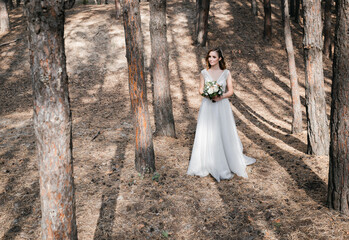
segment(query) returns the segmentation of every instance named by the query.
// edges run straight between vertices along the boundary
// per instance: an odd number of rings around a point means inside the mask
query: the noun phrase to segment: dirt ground
[[[231,98],[232,108],[245,154],[257,159],[256,163],[248,168],[249,179],[236,178],[218,183],[210,176],[204,178],[187,176],[186,172],[195,133],[196,120],[201,99],[197,92],[197,77],[204,64],[203,58],[208,48],[196,47],[193,43],[195,0],[169,0],[168,5],[168,35],[170,62],[171,87],[177,138],[154,137],[157,175],[140,176],[134,169],[134,154],[132,118],[128,93],[128,77],[122,21],[115,19],[114,5],[83,5],[79,3],[66,13],[65,39],[73,124],[73,146],[78,232],[80,239],[300,239],[349,239],[349,218],[327,208],[326,204],[328,169],[328,157],[314,157],[306,154],[306,130],[296,135],[291,135],[291,111],[287,61],[283,38],[278,2],[273,1],[273,42],[267,45],[262,39],[263,22],[261,14],[254,18],[251,14],[249,2],[237,0],[218,0],[211,3],[208,47],[221,46],[234,80],[235,95]],[[32,93],[25,25],[21,9],[14,9],[10,14],[12,32],[0,37],[0,100],[0,239],[40,239],[40,201],[37,162],[35,158],[35,139],[32,120]],[[297,25],[293,25],[293,35],[304,112],[304,69],[302,53],[302,29]],[[145,63],[147,74],[150,56],[149,13],[148,3],[141,2],[141,11],[145,50]],[[324,74],[329,116],[330,108],[331,63],[325,59]],[[148,82],[149,112],[153,115],[151,87]],[[258,10],[263,11],[260,1]]]

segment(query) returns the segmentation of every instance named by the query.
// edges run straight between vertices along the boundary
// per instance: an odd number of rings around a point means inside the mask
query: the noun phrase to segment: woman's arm
[[[228,75],[227,82],[227,89],[228,91],[222,95],[222,98],[227,98],[231,97],[234,93],[233,88],[232,78],[230,72],[230,70]]]
[[[202,74],[200,73],[199,88],[199,94],[202,95],[204,91],[204,78]]]

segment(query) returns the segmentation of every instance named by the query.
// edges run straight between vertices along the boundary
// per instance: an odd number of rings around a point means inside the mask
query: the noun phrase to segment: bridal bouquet
[[[219,96],[223,95],[223,91],[221,86],[215,81],[211,82],[206,82],[204,86],[204,90],[202,95],[211,99],[217,96]]]

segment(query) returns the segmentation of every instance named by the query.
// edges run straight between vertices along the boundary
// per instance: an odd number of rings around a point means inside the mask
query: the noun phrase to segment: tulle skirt
[[[248,157],[243,154],[243,148],[237,132],[236,126],[232,110],[228,98],[214,103],[210,100],[204,97],[199,112],[194,143],[187,173],[189,175],[206,176],[210,173],[218,182],[222,179],[231,179],[235,173],[236,174],[247,179],[246,166],[255,162],[255,159]]]

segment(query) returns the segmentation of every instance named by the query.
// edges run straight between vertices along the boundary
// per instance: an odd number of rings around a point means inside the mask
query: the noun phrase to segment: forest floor
[[[211,1],[208,48],[196,47],[193,42],[195,1],[169,0],[168,5],[168,35],[170,62],[171,88],[177,138],[154,137],[157,175],[139,175],[134,169],[134,144],[133,123],[128,92],[128,77],[122,21],[115,19],[114,5],[83,5],[79,3],[66,13],[65,41],[73,123],[73,146],[78,234],[80,239],[312,239],[349,239],[349,218],[326,208],[328,170],[328,157],[314,157],[306,154],[306,124],[303,116],[304,130],[301,134],[290,134],[291,124],[291,103],[287,61],[280,18],[278,2],[273,1],[273,42],[267,45],[262,39],[263,23],[262,16],[252,17],[248,2],[239,0],[227,0]],[[32,117],[32,93],[25,23],[21,9],[14,9],[10,14],[12,32],[0,37],[0,100],[0,239],[40,239],[40,205],[39,182]],[[231,98],[232,108],[245,154],[258,160],[248,168],[249,179],[238,178],[217,182],[209,176],[203,178],[186,175],[195,132],[196,120],[201,99],[197,92],[198,74],[204,67],[204,57],[207,49],[217,46],[222,48],[234,81],[235,95]],[[302,28],[296,24],[292,26],[304,115],[304,67],[302,53]],[[146,71],[150,80],[148,69],[150,55],[149,18],[148,3],[141,2],[142,25],[144,37]],[[324,72],[328,116],[330,111],[331,62],[325,59]],[[149,112],[153,115],[151,86],[148,80]],[[153,129],[155,120],[151,117]],[[259,10],[263,9],[259,1]]]

